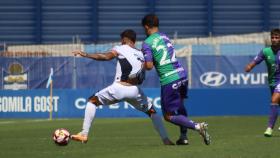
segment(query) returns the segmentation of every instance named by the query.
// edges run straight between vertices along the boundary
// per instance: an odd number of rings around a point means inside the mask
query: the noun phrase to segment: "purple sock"
[[[182,140],[187,139],[187,128],[183,126],[180,126],[180,139],[184,139]],[[178,114],[183,115],[186,117],[188,116],[187,113],[187,111],[184,106],[181,106],[178,110]]]
[[[182,115],[173,115],[172,117],[171,115],[171,119],[170,122],[177,125],[192,129],[195,129],[195,125],[196,125],[193,121],[188,119],[186,116]]]
[[[186,127],[180,126],[180,139],[187,139],[187,128]]]
[[[278,105],[275,105],[271,104],[270,109],[269,121],[268,126],[269,127],[273,129],[278,116]]]

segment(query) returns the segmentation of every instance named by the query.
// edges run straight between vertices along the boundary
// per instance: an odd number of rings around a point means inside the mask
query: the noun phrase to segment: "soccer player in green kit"
[[[266,48],[262,49],[252,62],[249,63],[245,68],[245,72],[250,72],[255,66],[263,61],[265,61],[267,67],[268,77],[268,81],[271,92],[271,97],[270,112],[268,124],[266,131],[264,133],[265,136],[270,137],[272,136],[273,129],[277,119],[278,115],[278,110],[280,99],[280,58],[280,29],[273,29],[271,32],[271,46]]]
[[[144,27],[147,37],[143,43],[142,47],[142,51],[144,55],[145,59],[145,68],[150,71],[154,66],[156,70],[160,79],[161,89],[161,104],[162,110],[165,120],[180,127],[180,136],[176,143],[178,145],[188,145],[187,129],[192,129],[199,132],[199,133],[203,138],[205,144],[209,145],[211,141],[210,136],[207,131],[207,124],[203,122],[201,123],[197,123],[193,121],[188,118],[187,112],[184,106],[184,99],[187,98],[188,86],[188,80],[186,71],[180,64],[176,58],[174,48],[169,38],[164,34],[159,31],[159,20],[157,16],[153,14],[147,14],[142,20],[142,26]]]

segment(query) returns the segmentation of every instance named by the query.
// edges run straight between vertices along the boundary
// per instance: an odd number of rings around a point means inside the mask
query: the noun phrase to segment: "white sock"
[[[154,127],[159,134],[162,140],[166,139],[167,137],[168,139],[168,136],[163,123],[162,119],[159,115],[155,114],[151,114],[151,117],[150,117],[153,123]]]
[[[196,123],[195,128],[195,130],[199,131],[200,129],[200,123]]]
[[[84,118],[82,132],[80,133],[87,136],[89,132],[92,122],[95,116],[96,110],[96,105],[90,102],[89,103],[88,101],[86,106]]]

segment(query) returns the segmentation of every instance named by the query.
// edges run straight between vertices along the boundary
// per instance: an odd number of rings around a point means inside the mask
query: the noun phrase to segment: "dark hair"
[[[280,29],[276,28],[271,30],[271,35],[280,35]]]
[[[149,14],[145,16],[142,20],[142,26],[145,26],[146,25],[150,28],[154,27],[158,27],[159,25],[159,21],[158,17],[154,14]]]
[[[136,32],[134,30],[130,29],[127,29],[123,31],[120,35],[122,39],[125,37],[129,39],[133,42],[135,43],[136,39]]]

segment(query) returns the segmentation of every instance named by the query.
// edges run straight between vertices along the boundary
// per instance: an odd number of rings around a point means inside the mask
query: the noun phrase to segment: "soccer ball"
[[[53,134],[53,139],[56,144],[61,145],[67,145],[69,143],[70,139],[70,135],[69,131],[63,128],[58,128],[60,129],[56,129]]]

